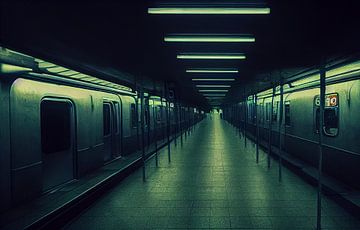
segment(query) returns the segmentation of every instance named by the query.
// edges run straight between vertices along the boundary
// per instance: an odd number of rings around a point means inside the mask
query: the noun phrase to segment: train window
[[[110,103],[104,103],[103,106],[103,135],[106,136],[110,135],[111,129],[110,130],[111,122],[111,110]]]
[[[136,106],[133,102],[130,106],[131,118],[131,125],[133,128],[137,127],[137,119]]]
[[[147,105],[145,105],[144,114],[145,118],[144,123],[145,121],[145,126],[148,126],[150,121],[150,115],[149,106]]]
[[[162,109],[162,108],[163,107],[160,106],[156,107],[156,119],[157,121],[161,121]]]
[[[272,121],[277,121],[277,117],[279,104],[279,102],[278,100],[275,104],[274,108],[273,106],[272,117]]]
[[[266,121],[269,121],[270,113],[270,103],[266,103],[266,108],[265,115]]]
[[[339,128],[338,98],[338,94],[336,93],[331,93],[333,94],[329,94],[325,95],[325,99],[324,118],[324,124],[323,131],[325,135],[330,136],[335,136],[338,134]],[[320,100],[319,96],[316,96],[314,100],[315,114],[315,132],[319,134],[320,124],[320,110],[319,105],[320,107]]]
[[[285,124],[286,126],[290,126],[291,125],[290,114],[290,101],[285,101]]]
[[[119,104],[118,102],[114,102],[114,131],[117,135],[119,132],[119,113],[120,109]]]
[[[41,123],[41,140],[42,152],[46,154],[54,153],[66,150],[70,148],[71,142],[71,121],[72,105],[69,101],[47,100],[43,100],[41,103],[40,115]]]

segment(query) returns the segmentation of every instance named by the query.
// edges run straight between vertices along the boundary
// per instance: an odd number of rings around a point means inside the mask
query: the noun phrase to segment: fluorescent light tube
[[[237,15],[244,15],[265,14],[270,14],[270,8],[264,7],[260,8],[256,8],[234,7],[199,7],[195,8],[191,7],[156,7],[152,8],[148,8],[148,13],[151,14],[202,14],[206,14]]]
[[[204,59],[223,60],[241,60],[246,59],[246,56],[244,54],[238,53],[231,53],[227,54],[213,53],[190,53],[186,54],[178,54],[177,57],[179,59]]]

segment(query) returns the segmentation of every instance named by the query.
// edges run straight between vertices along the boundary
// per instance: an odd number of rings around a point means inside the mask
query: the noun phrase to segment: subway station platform
[[[248,140],[246,148],[244,144],[244,138],[239,137],[237,130],[215,115],[204,120],[195,126],[192,132],[184,138],[182,144],[171,144],[171,160],[169,164],[166,147],[160,151],[158,168],[155,164],[155,158],[146,163],[146,182],[143,182],[141,169],[136,171],[96,202],[80,216],[71,223],[67,225],[65,229],[160,229],[165,228],[188,229],[204,228],[223,229],[315,229],[316,225],[317,189],[307,183],[291,171],[284,167],[282,182],[278,182],[278,163],[272,159],[271,169],[267,169],[267,156],[261,149],[258,165],[255,160],[255,145]],[[360,221],[353,216],[324,194],[322,201],[322,229],[359,229]]]

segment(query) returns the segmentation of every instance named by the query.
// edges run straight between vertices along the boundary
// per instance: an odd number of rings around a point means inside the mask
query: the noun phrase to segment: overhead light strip
[[[233,78],[193,78],[192,81],[213,81],[217,82],[226,81],[235,81],[235,79]]]
[[[224,89],[207,89],[205,90],[199,90],[199,92],[228,92],[227,88],[226,90]]]
[[[201,88],[229,88],[232,86],[228,85],[196,85],[196,87]]]
[[[225,94],[210,94],[208,93],[206,94],[207,93],[203,94],[203,96],[208,97],[224,97],[227,95]]]
[[[205,15],[209,14],[232,15],[259,15],[270,14],[270,8],[264,7],[251,8],[239,7],[198,7],[194,8],[192,7],[154,7],[152,8],[148,8],[148,13],[151,14],[196,14]]]
[[[188,69],[187,68],[186,73],[238,73],[239,71],[235,69]]]
[[[169,35],[164,37],[164,41],[167,42],[222,42],[236,43],[249,42],[255,42],[255,38],[251,36],[247,36],[243,35],[244,36],[238,35],[239,36],[231,35],[210,35],[205,34],[201,35]]]
[[[207,59],[218,60],[241,60],[246,59],[246,56],[244,54],[238,53],[219,54],[217,53],[187,53],[189,54],[183,53],[185,54],[178,54],[177,57],[179,59],[204,59],[209,60]]]

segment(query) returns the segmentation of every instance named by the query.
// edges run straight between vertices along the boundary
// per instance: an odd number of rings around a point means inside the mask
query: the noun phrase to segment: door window
[[[119,122],[120,124],[119,119],[120,107],[118,102],[114,102],[114,117],[113,121],[114,123],[113,127],[114,125],[114,130],[115,134],[118,134],[119,132]]]
[[[41,142],[42,152],[46,154],[54,153],[66,150],[70,148],[71,144],[71,115],[72,107],[71,103],[67,101],[53,100],[43,100],[40,105],[41,133]]]
[[[291,125],[290,114],[290,101],[285,101],[285,124],[286,126],[290,126]]]
[[[104,103],[103,106],[103,135],[106,136],[110,135],[111,129],[111,110],[110,103]]]
[[[136,107],[135,103],[132,103],[130,106],[131,115],[130,113],[131,119],[131,124],[132,128],[136,128],[137,126],[137,118]]]

